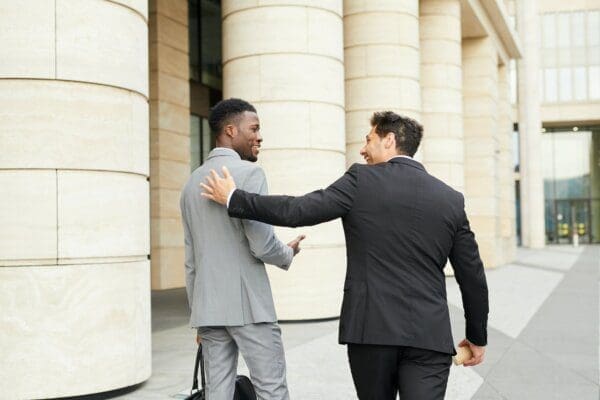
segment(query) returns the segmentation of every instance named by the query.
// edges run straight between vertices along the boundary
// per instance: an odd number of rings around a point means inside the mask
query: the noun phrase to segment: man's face
[[[236,128],[237,128],[237,134],[234,138],[233,145],[234,149],[240,156],[244,160],[252,162],[256,162],[262,140],[262,136],[260,134],[260,125],[258,116],[255,112],[245,111],[241,116]]]
[[[366,136],[366,141],[365,145],[361,148],[360,153],[363,157],[367,164],[375,164],[387,161],[386,153],[383,141],[380,137],[376,132],[376,127],[372,127],[371,131]]]

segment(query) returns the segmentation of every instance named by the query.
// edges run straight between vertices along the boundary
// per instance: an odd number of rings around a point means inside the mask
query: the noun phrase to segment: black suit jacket
[[[487,345],[488,292],[483,266],[475,239],[465,213],[463,195],[427,173],[423,166],[412,159],[397,157],[387,162],[371,166],[355,164],[339,179],[326,189],[313,192],[300,197],[280,196],[261,196],[237,190],[232,195],[228,210],[231,217],[254,219],[273,225],[297,227],[313,225],[341,217],[345,233],[347,254],[347,268],[340,322],[339,342],[347,343],[410,346],[454,354],[443,269],[449,257],[461,290],[465,314],[467,339],[477,345]]]

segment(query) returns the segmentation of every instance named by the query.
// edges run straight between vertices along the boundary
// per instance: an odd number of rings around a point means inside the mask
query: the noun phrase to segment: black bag
[[[184,400],[206,400],[205,387],[205,382],[204,363],[202,351],[202,344],[199,344],[195,362],[193,384],[190,395]],[[253,385],[248,377],[241,375],[236,375],[235,388],[233,400],[257,400]],[[202,388],[198,389],[198,368],[200,364]]]
[[[202,350],[202,346],[203,345],[199,344],[196,357],[195,362],[193,377],[193,385],[189,396],[184,399],[186,400],[206,400],[205,391],[205,378],[203,357]],[[201,370],[201,376],[202,388],[198,391],[198,368],[200,364]]]

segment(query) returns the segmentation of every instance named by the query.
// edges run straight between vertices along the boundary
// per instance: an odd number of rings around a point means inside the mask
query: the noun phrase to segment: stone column
[[[539,29],[537,0],[517,0],[516,7],[517,29],[521,40],[523,57],[517,61],[518,73],[518,107],[520,142],[520,170],[521,224],[522,244],[527,247],[536,248],[543,248],[545,243],[544,196],[541,157],[541,131],[540,104],[538,87],[539,83]]]
[[[261,122],[261,131],[264,141],[259,160],[266,173],[271,193],[298,195],[329,185],[344,173],[345,162],[342,1],[317,2],[306,0],[287,0],[271,1],[261,6],[249,6],[247,2],[226,0],[222,2],[223,24],[224,98],[240,97],[256,105]],[[340,220],[312,228],[290,229],[276,229],[279,238],[286,242],[302,232],[308,236],[301,252],[287,273],[272,266],[268,268],[279,319],[308,319],[338,316],[345,270],[345,245]]]
[[[498,265],[497,248],[497,241],[499,237],[499,208],[498,167],[499,144],[498,139],[498,57],[493,43],[490,38],[467,39],[463,40],[463,95],[465,158],[465,199],[467,212],[478,242],[485,267],[492,267]]]
[[[150,316],[148,141],[148,44],[147,3],[143,1],[42,0],[22,2],[3,2],[0,6],[0,157],[0,301],[0,374],[4,398],[52,398],[101,392],[136,384],[145,380],[151,375]]]
[[[419,84],[419,0],[378,1],[344,0],[344,38],[346,106],[346,143],[347,165],[364,161],[358,152],[365,142],[365,136],[370,130],[369,119],[374,111],[390,110],[419,120],[421,108],[421,92]]]
[[[462,192],[464,188],[464,170],[462,98],[461,22],[460,0],[420,0],[421,87],[422,103],[422,114],[421,121],[424,127],[424,136],[421,146],[422,160],[429,173],[437,177],[457,190]]]
[[[509,69],[508,65],[502,65],[498,67],[499,103],[499,128],[498,132],[499,138],[500,162],[499,166],[500,194],[500,232],[501,236],[499,253],[501,263],[505,264],[513,261],[515,257],[516,247],[516,226],[515,203],[515,186],[513,166],[513,133],[512,106],[510,98],[510,88]]]
[[[179,202],[180,192],[190,174],[190,104],[189,81],[188,28],[188,0],[150,0],[149,30],[150,74],[150,129],[151,209],[151,237],[152,289],[165,289],[185,286],[184,271],[184,243]]]

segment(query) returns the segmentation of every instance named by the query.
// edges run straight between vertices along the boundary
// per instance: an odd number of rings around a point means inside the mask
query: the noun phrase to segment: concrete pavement
[[[516,262],[486,272],[490,293],[489,343],[484,364],[473,368],[452,367],[446,399],[451,400],[526,399],[597,400],[599,396],[599,292],[600,246],[573,247],[555,246],[540,250],[519,249]],[[153,293],[153,375],[147,382],[124,390],[78,398],[83,399],[179,399],[190,387],[195,348],[194,334],[188,327],[187,305],[184,289]],[[323,322],[301,323],[285,323],[281,324],[286,352],[289,388],[292,399],[311,400],[341,400],[356,399],[344,347],[337,344],[338,320]],[[464,336],[464,322],[459,289],[452,277],[447,279],[448,299],[455,341],[459,342]],[[248,374],[242,360],[239,371]]]

